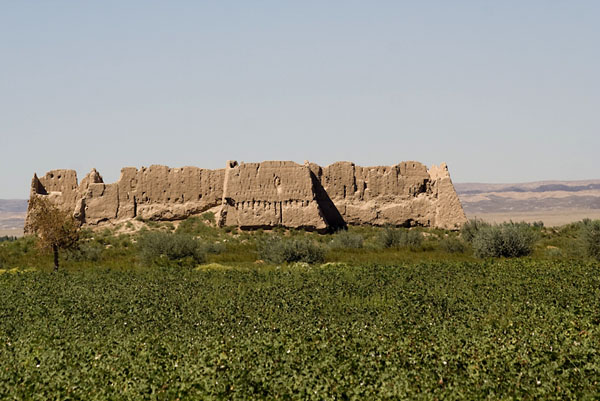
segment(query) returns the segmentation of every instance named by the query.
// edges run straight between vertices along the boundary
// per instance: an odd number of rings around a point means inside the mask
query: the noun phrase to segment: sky
[[[95,167],[108,183],[118,180],[121,167],[158,165],[224,168],[226,160],[253,162],[268,160],[310,161],[325,165],[346,159],[360,165],[389,165],[413,159],[429,165],[447,162],[454,182],[514,182],[518,181],[600,179],[600,1],[458,1],[212,1],[0,1],[0,199],[27,198],[32,175],[59,168],[76,169],[80,179]]]

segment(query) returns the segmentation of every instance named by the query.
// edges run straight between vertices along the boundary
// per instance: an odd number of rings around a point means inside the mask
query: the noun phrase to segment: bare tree
[[[40,196],[33,196],[30,200],[29,206],[28,223],[30,230],[37,235],[38,239],[37,245],[43,250],[52,251],[54,259],[54,272],[57,272],[59,268],[59,249],[70,249],[76,246],[79,239],[79,224],[70,213],[58,207],[47,198]]]

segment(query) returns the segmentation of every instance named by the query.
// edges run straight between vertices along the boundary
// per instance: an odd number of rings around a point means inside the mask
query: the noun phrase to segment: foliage
[[[199,217],[195,216],[188,218],[180,223],[176,230],[176,233],[181,234],[187,234],[195,236],[208,237],[214,237],[218,234],[218,230],[215,228],[207,225],[205,221]]]
[[[39,196],[35,196],[30,200],[29,207],[29,226],[32,231],[35,232],[38,238],[37,244],[43,250],[53,251],[54,260],[54,270],[57,271],[59,267],[59,249],[70,249],[75,247],[79,239],[79,224],[68,211],[63,210],[52,203],[49,199]]]
[[[591,220],[587,219],[582,222],[581,229],[581,239],[584,249],[586,255],[599,261],[600,261],[600,220]]]
[[[70,250],[67,254],[67,258],[76,261],[84,261],[95,262],[99,261],[102,255],[104,248],[100,243],[93,241],[79,243],[77,247]]]
[[[161,266],[167,266],[174,265],[191,267],[204,262],[206,259],[206,246],[192,236],[187,234],[163,232],[164,231],[146,231],[140,235],[137,243],[141,260],[146,265],[155,264]]]
[[[453,236],[449,236],[444,238],[439,241],[439,245],[442,250],[448,253],[463,253],[467,251],[467,246],[464,241],[460,239]]]
[[[209,211],[202,214],[201,217],[204,221],[212,225],[216,224],[216,217],[214,213]]]
[[[524,223],[514,223],[510,222],[497,225],[483,226],[478,229],[476,234],[472,241],[475,255],[482,258],[491,257],[519,257],[531,254],[535,243],[538,238],[538,234],[536,230],[529,225]]]
[[[540,261],[517,259],[467,263],[438,262],[409,265],[330,266],[307,269],[234,269],[117,271],[97,268],[51,275],[40,272],[0,275],[0,299],[10,302],[0,302],[0,399],[78,399],[95,400],[182,399],[303,399],[320,400],[343,399],[596,399],[600,389],[600,334],[599,305],[600,271],[597,263]]]
[[[260,259],[273,263],[296,262],[302,262],[311,264],[323,262],[325,257],[325,249],[320,245],[308,238],[295,238],[285,239],[279,236],[273,235],[265,237],[258,241],[257,246],[258,254]]]
[[[10,241],[14,241],[18,238],[14,236],[1,236],[0,238],[0,242]]]
[[[362,235],[356,233],[352,233],[346,230],[339,230],[333,237],[329,244],[332,249],[359,249],[363,247],[364,239]]]
[[[540,229],[544,228],[544,222],[540,220],[541,221],[536,221],[531,224],[534,227]]]
[[[472,243],[478,232],[483,228],[487,228],[491,226],[491,224],[486,222],[481,219],[474,218],[468,221],[462,226],[460,231],[462,239],[468,243]]]
[[[392,227],[385,227],[379,234],[379,244],[385,248],[391,248],[408,247],[415,248],[420,246],[423,241],[423,235],[418,231]]]

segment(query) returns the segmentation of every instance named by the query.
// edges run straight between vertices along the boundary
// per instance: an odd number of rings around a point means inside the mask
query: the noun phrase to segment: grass
[[[475,257],[471,244],[465,242],[460,234],[434,229],[415,228],[410,231],[420,238],[418,243],[387,247],[382,239],[388,234],[397,232],[388,228],[366,227],[350,227],[347,232],[324,235],[297,230],[282,230],[246,232],[221,229],[210,225],[210,216],[194,218],[180,224],[175,231],[162,224],[154,224],[141,232],[151,231],[191,236],[203,243],[206,249],[206,263],[228,264],[234,267],[242,265],[249,266],[261,259],[257,245],[275,236],[287,240],[300,240],[318,244],[324,251],[324,261],[360,265],[375,263],[392,264],[396,263],[411,264],[441,260],[454,261],[476,261],[481,259]],[[138,242],[139,234],[115,234],[109,230],[94,231],[83,230],[79,249],[69,253],[61,253],[61,268],[71,271],[94,268],[100,266],[119,270],[144,267]],[[530,228],[537,233],[537,242],[533,245],[531,258],[538,260],[588,260],[582,237],[584,223],[580,222],[557,228]],[[46,270],[52,262],[49,256],[38,252],[33,238],[26,237],[15,240],[0,242],[0,269],[27,268]],[[406,229],[397,230],[401,237],[405,237]],[[282,263],[265,261],[274,265]]]

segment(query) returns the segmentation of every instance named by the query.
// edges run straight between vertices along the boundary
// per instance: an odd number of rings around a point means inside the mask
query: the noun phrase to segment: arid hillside
[[[594,219],[600,218],[600,180],[586,180],[584,181],[547,181],[513,184],[459,183],[455,183],[455,187],[468,218],[478,217],[491,221],[542,221],[547,225],[559,225],[578,220],[588,217]]]
[[[6,200],[4,199],[0,199],[0,236],[9,235],[16,235],[18,236],[22,235],[27,207],[27,200],[17,199]]]

